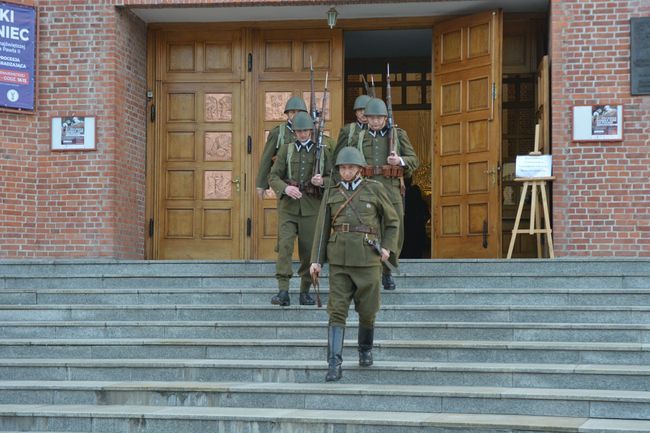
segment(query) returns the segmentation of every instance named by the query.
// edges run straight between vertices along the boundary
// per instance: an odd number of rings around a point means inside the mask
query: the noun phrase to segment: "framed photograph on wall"
[[[589,106],[577,106],[573,107],[573,141],[623,141],[623,105],[591,105]]]
[[[96,127],[95,117],[89,116],[67,116],[65,117],[53,117],[51,124],[51,137],[52,139],[51,150],[96,150]]]

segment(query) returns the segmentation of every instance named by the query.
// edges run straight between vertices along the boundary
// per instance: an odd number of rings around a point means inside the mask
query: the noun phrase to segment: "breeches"
[[[360,325],[369,328],[374,327],[375,318],[380,306],[380,290],[381,268],[377,266],[363,267],[350,267],[330,265],[329,288],[329,295],[327,307],[329,316],[329,326],[345,326],[351,301],[354,299],[355,309],[359,315]]]

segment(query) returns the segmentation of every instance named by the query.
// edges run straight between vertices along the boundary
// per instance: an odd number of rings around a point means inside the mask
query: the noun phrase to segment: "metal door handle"
[[[235,184],[235,188],[238,193],[240,191],[240,187],[241,181],[239,177],[234,178],[236,179],[231,180],[231,183]]]
[[[496,184],[497,182],[497,169],[495,168],[494,168],[484,171],[484,173],[491,177],[490,178],[493,184]]]

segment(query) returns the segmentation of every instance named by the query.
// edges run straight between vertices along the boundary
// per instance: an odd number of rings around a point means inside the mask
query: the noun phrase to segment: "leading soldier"
[[[281,146],[269,177],[269,182],[278,198],[278,256],[276,264],[276,275],[279,291],[271,300],[273,305],[290,306],[289,283],[292,273],[292,259],[295,238],[298,237],[298,248],[300,264],[297,274],[301,277],[299,303],[303,305],[314,305],[314,300],[309,293],[311,282],[309,274],[310,256],[319,208],[322,197],[322,188],[326,179],[320,173],[327,173],[329,169],[329,149],[325,146],[321,149],[320,160],[317,162],[317,144],[311,139],[313,122],[307,112],[300,112],[295,115],[293,125],[297,138],[296,142]],[[314,169],[318,163],[318,170]]]
[[[398,260],[404,240],[404,225],[403,178],[411,176],[413,171],[418,167],[419,161],[406,132],[399,128],[395,128],[395,152],[391,154],[388,133],[394,133],[387,128],[388,110],[383,100],[376,98],[371,98],[366,105],[364,113],[368,121],[368,129],[360,131],[356,141],[350,144],[361,151],[368,165],[363,168],[363,176],[378,181],[384,185],[390,200],[399,216],[399,235],[396,249],[391,251],[391,255],[389,261],[394,267],[398,267]],[[396,286],[390,270],[386,266],[382,266],[382,283],[385,290],[394,290]]]
[[[366,164],[360,152],[354,147],[345,147],[338,155],[336,162],[341,180],[337,185],[329,188],[321,204],[317,225],[317,230],[312,249],[310,273],[314,276],[320,275],[323,262],[328,261],[330,265],[329,282],[329,295],[327,307],[329,316],[328,339],[328,371],[325,381],[338,381],[342,375],[342,352],[346,321],[350,304],[353,298],[359,317],[358,346],[360,366],[369,366],[373,364],[372,353],[375,318],[380,306],[380,268],[382,260],[386,261],[397,246],[399,223],[399,218],[382,184],[378,182],[362,178],[361,171]]]
[[[256,182],[256,189],[259,197],[263,198],[265,190],[269,188],[269,179],[268,179],[273,162],[281,146],[286,144],[295,142],[296,138],[292,124],[293,119],[297,113],[302,112],[307,113],[307,108],[303,98],[296,96],[292,96],[285,105],[284,113],[288,120],[280,124],[275,127],[270,131],[264,147],[259,166]]]

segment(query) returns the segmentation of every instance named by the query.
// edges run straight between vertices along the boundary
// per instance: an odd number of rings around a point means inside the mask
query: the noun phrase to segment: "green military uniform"
[[[306,146],[297,141],[281,147],[271,171],[269,178],[270,185],[278,197],[278,258],[276,264],[276,277],[280,292],[289,290],[289,281],[293,273],[292,268],[292,258],[295,239],[298,235],[298,248],[300,263],[298,274],[301,278],[300,289],[301,294],[308,294],[311,283],[309,274],[310,258],[310,250],[312,245],[318,213],[322,196],[319,197],[307,194],[303,187],[311,184],[316,156],[317,145],[311,139]],[[324,145],[321,154],[321,174],[329,173],[330,167],[329,149]],[[299,185],[303,196],[299,199],[294,199],[285,194],[285,189],[289,184]],[[287,301],[279,305],[289,305]]]
[[[269,188],[269,176],[274,159],[282,146],[296,142],[296,137],[291,122],[284,122],[272,129],[269,134],[263,150],[258,170],[258,174],[256,180],[256,187],[265,190]]]
[[[399,225],[399,218],[384,188],[380,182],[358,177],[350,182],[343,181],[327,189],[326,198],[322,201],[317,224],[317,231],[312,249],[312,263],[320,265],[327,261],[330,265],[328,309],[329,318],[328,337],[328,372],[325,381],[335,381],[341,378],[342,351],[345,327],[350,304],[353,298],[359,317],[358,343],[359,347],[359,365],[368,366],[373,364],[371,352],[373,344],[375,319],[380,306],[380,288],[381,263],[380,256],[369,243],[381,241],[381,246],[391,252],[397,247]],[[345,164],[361,166],[365,165],[362,155],[354,148],[348,147],[340,152],[337,159],[337,166]]]
[[[383,130],[375,132],[370,130],[361,132],[358,137],[356,145],[358,149],[362,152],[368,165],[372,167],[381,167],[387,165],[387,158],[390,152],[388,142],[388,131],[385,127]],[[395,177],[386,177],[379,173],[368,177],[381,183],[385,187],[390,200],[394,206],[398,214],[400,222],[399,229],[399,235],[396,249],[391,251],[391,256],[389,260],[396,268],[398,265],[398,258],[400,254],[404,239],[404,205],[402,199],[400,183],[400,179]],[[404,163],[403,168],[405,177],[410,177],[415,169],[419,166],[419,161],[412,145],[405,131],[399,128],[395,128],[397,140],[396,151]]]

